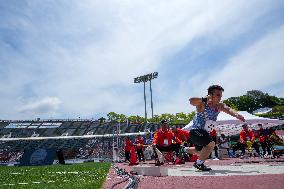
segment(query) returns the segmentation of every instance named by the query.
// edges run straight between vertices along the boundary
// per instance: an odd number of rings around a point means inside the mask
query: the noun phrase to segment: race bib
[[[164,139],[164,145],[166,145],[167,147],[168,143],[168,139]]]
[[[215,129],[217,124],[216,123],[215,121],[209,120],[207,121],[206,121],[204,129],[208,132],[209,132],[209,133]]]

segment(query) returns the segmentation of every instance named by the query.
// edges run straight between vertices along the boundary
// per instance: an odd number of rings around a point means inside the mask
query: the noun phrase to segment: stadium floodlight
[[[153,79],[157,78],[158,76],[158,72],[153,72],[155,73],[148,74],[134,78],[134,83],[138,83],[150,81]]]
[[[147,123],[147,113],[146,104],[146,100],[145,85],[146,85],[145,83],[149,81],[150,83],[150,87],[151,99],[151,103],[152,117],[153,119],[153,106],[152,95],[152,91],[151,80],[157,78],[158,76],[158,72],[154,72],[149,74],[148,74],[134,78],[134,83],[139,83],[143,82],[144,84],[144,95],[145,111],[145,123]]]

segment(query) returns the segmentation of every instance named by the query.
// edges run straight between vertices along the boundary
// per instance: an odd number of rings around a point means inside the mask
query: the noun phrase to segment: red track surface
[[[161,188],[166,189],[182,189],[186,188],[193,189],[199,188],[204,189],[224,189],[222,188],[229,189],[280,189],[284,189],[284,174],[268,174],[264,175],[240,176],[242,175],[234,176],[186,176],[188,177],[180,176],[182,177],[176,176],[177,177],[170,176],[162,177],[142,176],[138,176],[140,179],[138,186],[139,189],[157,189]],[[244,164],[249,163],[258,164],[259,159],[258,158],[254,158],[242,160],[236,158],[234,159],[222,160],[216,161],[210,160],[205,164],[212,165],[217,165]],[[113,169],[111,169],[108,178],[104,184],[103,188],[110,188],[113,184],[123,180],[123,178],[118,178]],[[132,168],[128,164],[118,163],[117,166],[124,169],[129,172]],[[284,164],[284,162],[259,162],[261,164]],[[128,183],[126,182],[121,184],[114,187],[115,189],[119,189],[124,187]],[[192,166],[193,162],[187,162],[184,166]],[[173,165],[163,165],[171,167]],[[154,162],[150,162],[151,165]],[[283,158],[279,160],[283,160]]]

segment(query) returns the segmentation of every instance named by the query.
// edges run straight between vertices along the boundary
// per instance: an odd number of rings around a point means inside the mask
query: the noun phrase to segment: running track
[[[216,170],[215,172],[220,173],[220,170],[228,170],[221,173],[226,176],[220,176],[220,174],[215,174],[218,176],[211,176],[212,172],[203,177],[202,173],[195,173],[199,176],[166,176],[162,177],[144,176],[138,176],[140,180],[138,187],[140,189],[182,189],[186,188],[193,189],[199,188],[200,189],[223,189],[221,188],[230,189],[284,189],[284,158],[272,160],[265,160],[257,158],[242,159],[234,158],[235,159],[219,160],[220,161],[209,160],[205,163]],[[114,170],[110,168],[109,174],[104,184],[103,188],[110,188],[113,184],[123,180],[123,178],[117,177]],[[192,167],[193,163],[191,162],[187,162],[183,165],[162,165],[165,167],[172,169],[182,169],[183,171],[194,170]],[[250,172],[249,168],[271,167],[272,169],[264,174],[261,172],[257,173],[253,173],[255,171],[250,171],[255,175],[248,175]],[[124,169],[129,172],[133,169],[125,163],[116,163],[116,166]],[[124,188],[127,182],[121,184],[114,187],[116,189]],[[235,165],[237,169],[242,171],[233,171],[227,169]],[[141,165],[154,166],[153,162],[148,162]]]

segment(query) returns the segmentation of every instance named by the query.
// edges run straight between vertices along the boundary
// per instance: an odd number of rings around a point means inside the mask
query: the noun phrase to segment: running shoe
[[[164,162],[160,162],[158,159],[155,164],[155,166],[160,166],[164,164]]]
[[[192,165],[197,169],[203,171],[208,171],[213,170],[205,165],[203,164],[205,163],[199,164],[197,164],[196,162]]]

